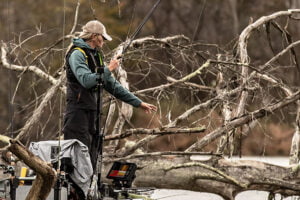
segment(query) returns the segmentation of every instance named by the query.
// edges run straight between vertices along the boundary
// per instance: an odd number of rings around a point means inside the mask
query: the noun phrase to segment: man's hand
[[[157,107],[154,105],[143,102],[142,102],[140,106],[146,113],[151,113],[152,111],[155,112],[157,111]]]
[[[111,70],[111,72],[116,69],[119,65],[119,60],[117,59],[112,59],[110,62],[108,68],[110,72]]]

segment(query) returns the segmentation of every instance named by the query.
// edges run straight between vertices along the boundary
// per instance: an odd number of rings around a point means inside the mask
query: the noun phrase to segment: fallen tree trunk
[[[33,170],[35,171],[37,175],[35,181],[34,181],[30,190],[25,200],[45,200],[49,194],[53,185],[54,185],[57,176],[56,173],[51,166],[50,166],[45,162],[40,159],[36,156],[32,154],[29,150],[18,141],[16,140],[9,140],[10,144],[11,145],[7,148],[28,166]],[[2,138],[1,136],[1,141],[3,141]]]
[[[237,194],[244,191],[251,190],[258,190],[267,191],[273,193],[278,193],[284,196],[300,195],[300,169],[299,165],[284,167],[258,161],[248,160],[229,160],[225,159],[219,155],[213,156],[210,159],[202,161],[189,159],[192,153],[174,153],[167,155],[162,152],[160,153],[156,152],[144,157],[141,154],[137,156],[127,157],[125,161],[135,162],[138,166],[134,185],[138,187],[151,187],[169,189],[182,189],[217,194],[221,196],[226,200],[233,200]],[[13,152],[20,159],[37,173],[37,177],[26,199],[27,200],[41,200],[46,199],[56,179],[56,174],[50,166],[27,150],[22,144],[15,140],[10,140],[9,150]],[[111,161],[107,160],[105,170],[109,169]],[[140,156],[141,160],[137,159]]]
[[[300,195],[300,174],[297,167],[284,167],[258,161],[248,160],[228,160],[217,156],[205,161],[199,161],[191,160],[186,157],[175,157],[168,156],[167,159],[160,159],[149,161],[137,161],[138,166],[139,168],[136,173],[135,186],[140,187],[150,187],[170,189],[182,189],[203,192],[207,192],[217,194],[221,196],[226,200],[233,200],[238,193],[249,190],[255,190],[268,191],[272,193],[278,193],[284,196]]]

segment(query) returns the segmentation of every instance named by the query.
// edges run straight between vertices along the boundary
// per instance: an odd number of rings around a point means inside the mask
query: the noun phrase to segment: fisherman
[[[97,85],[99,78],[102,78],[104,85],[104,89],[117,98],[135,107],[142,108],[146,113],[150,113],[152,111],[156,111],[157,107],[154,105],[144,102],[122,86],[121,84],[112,77],[111,72],[119,66],[119,60],[115,58],[111,60],[108,66],[105,66],[103,62],[103,55],[101,49],[105,41],[110,41],[113,39],[107,33],[103,24],[97,20],[91,20],[82,27],[82,31],[78,38],[74,38],[70,47],[66,55],[66,65],[67,87],[66,108],[63,127],[64,139],[77,139],[83,143],[89,148],[92,162],[96,160],[96,154],[91,151],[92,139],[96,132],[95,128],[96,112],[96,95],[95,86]],[[95,68],[104,67],[104,73],[100,77]]]

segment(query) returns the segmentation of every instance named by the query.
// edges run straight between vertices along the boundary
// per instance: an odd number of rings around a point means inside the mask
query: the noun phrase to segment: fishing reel
[[[8,165],[0,164],[0,168],[4,170],[3,173],[4,174],[11,174],[13,177],[15,174],[15,170],[14,166]]]

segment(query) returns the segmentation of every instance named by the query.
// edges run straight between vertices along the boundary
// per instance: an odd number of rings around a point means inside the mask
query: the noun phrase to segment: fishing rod
[[[96,156],[96,164],[92,178],[92,179],[88,194],[88,199],[91,200],[95,200],[101,198],[101,194],[99,194],[99,188],[100,190],[102,186],[101,179],[102,164],[103,154],[103,144],[105,135],[104,132],[105,124],[103,129],[100,128],[101,123],[100,110],[102,106],[102,97],[101,92],[103,88],[103,83],[100,79],[99,82],[97,86],[97,103],[96,132],[97,137],[96,140],[97,141],[95,150],[96,150],[97,155]],[[161,0],[157,0],[153,7],[151,9],[147,14],[134,32],[125,44],[123,49],[122,50],[122,54],[117,57],[117,59],[122,59],[123,56],[128,48],[131,44],[134,39],[138,34],[149,19],[157,7]],[[114,95],[115,89],[116,79],[113,86],[114,90],[113,93]]]
[[[137,35],[138,35],[145,24],[149,19],[159,4],[161,0],[157,0],[153,7],[151,9],[148,13],[144,18],[135,31],[131,36],[129,39],[129,40],[124,48],[123,47],[122,54],[120,55],[121,59],[122,57]]]
[[[121,53],[116,53],[117,56],[116,59],[120,60],[120,66],[123,61],[124,55],[127,50],[137,35],[138,35],[145,24],[149,19],[161,1],[162,0],[157,0],[156,2],[151,9],[143,19],[142,21],[131,36],[124,42],[124,47],[120,49]],[[117,79],[118,75],[118,71],[117,70],[116,77],[116,78],[113,85],[113,90],[112,95],[116,94],[115,93],[115,86]],[[106,122],[105,120],[103,131],[104,132],[106,124]],[[109,105],[109,107],[110,107],[112,100],[111,98]],[[107,121],[107,118],[106,119]]]

